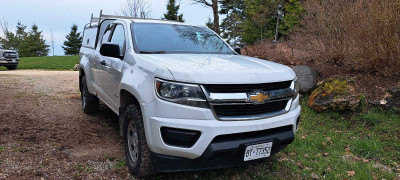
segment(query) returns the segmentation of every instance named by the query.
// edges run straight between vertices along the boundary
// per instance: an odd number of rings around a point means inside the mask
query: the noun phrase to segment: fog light
[[[174,146],[188,148],[192,147],[197,141],[199,138],[201,134],[199,131],[196,131],[179,129],[163,127],[161,129],[161,135],[163,140],[165,144],[172,146]]]

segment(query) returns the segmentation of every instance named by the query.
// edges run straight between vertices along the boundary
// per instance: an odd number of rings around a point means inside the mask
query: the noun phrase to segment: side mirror
[[[239,47],[235,47],[233,48],[236,53],[241,54],[241,48]]]
[[[105,43],[101,45],[100,50],[100,54],[103,56],[118,58],[121,58],[119,45],[117,44],[107,43]]]

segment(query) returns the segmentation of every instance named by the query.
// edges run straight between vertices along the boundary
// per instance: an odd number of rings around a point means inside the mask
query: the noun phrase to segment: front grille
[[[205,88],[211,93],[243,93],[252,92],[255,90],[259,90],[268,91],[289,88],[292,82],[293,81],[284,81],[282,82],[269,83],[259,84],[234,84],[228,85],[230,84],[222,85],[214,85],[208,84],[210,85],[204,85]]]
[[[224,116],[224,117],[235,116],[243,116],[254,115],[258,115],[275,112],[284,110],[288,104],[288,100],[280,100],[282,101],[268,102],[264,104],[247,104],[227,105],[214,105],[213,107],[215,112],[219,117]]]
[[[5,58],[17,58],[17,54],[15,53],[13,53],[5,52],[4,55]]]

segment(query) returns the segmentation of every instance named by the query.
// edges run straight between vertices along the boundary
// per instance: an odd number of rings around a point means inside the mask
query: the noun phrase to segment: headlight
[[[197,107],[205,108],[209,108],[206,99],[202,90],[199,85],[182,83],[173,82],[157,79],[155,81],[156,89],[156,93],[158,97],[164,100],[180,104]]]
[[[299,87],[300,89],[299,84],[297,77],[296,77],[294,81],[294,95],[293,99],[296,99],[299,94]]]

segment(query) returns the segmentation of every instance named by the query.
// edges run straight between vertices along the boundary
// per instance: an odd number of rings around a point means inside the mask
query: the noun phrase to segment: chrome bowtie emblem
[[[269,100],[270,99],[270,95],[266,93],[261,91],[256,91],[258,92],[249,93],[248,96],[248,102],[259,103],[263,103]]]

